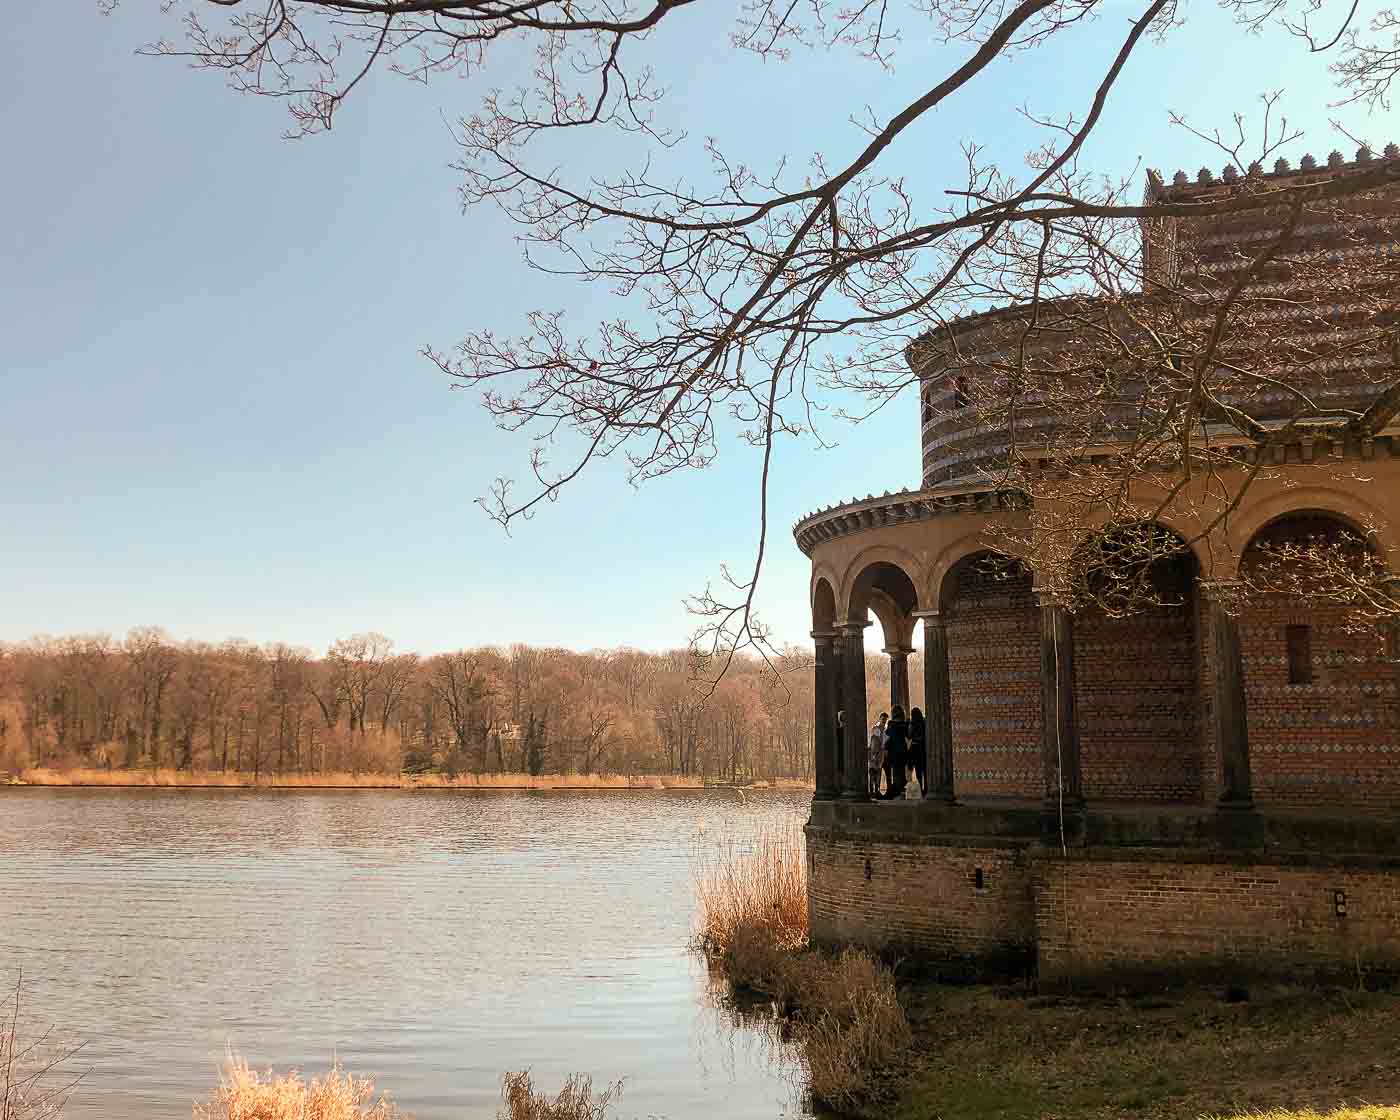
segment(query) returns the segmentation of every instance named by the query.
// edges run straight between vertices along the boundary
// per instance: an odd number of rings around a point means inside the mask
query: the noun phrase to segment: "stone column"
[[[924,671],[928,759],[926,799],[953,803],[955,799],[954,781],[950,670],[946,622],[937,610],[915,612],[924,622]]]
[[[814,714],[815,746],[814,774],[815,778],[815,799],[834,800],[840,793],[836,765],[836,730],[835,723],[837,710],[835,683],[834,631],[814,631],[811,635],[815,644],[815,710]]]
[[[1075,707],[1073,616],[1062,598],[1052,592],[1040,591],[1039,595],[1042,621],[1041,663],[1042,728],[1042,759],[1046,808],[1079,810],[1083,805],[1079,735]]]
[[[843,783],[843,799],[862,801],[869,800],[868,788],[866,727],[867,707],[865,674],[864,631],[870,622],[852,622],[838,628],[839,634],[838,643],[841,649],[842,703],[845,714]]]
[[[891,707],[900,706],[908,719],[910,708],[910,691],[908,661],[909,655],[913,652],[912,647],[887,647],[882,651],[890,658],[891,678]]]
[[[1248,725],[1241,643],[1237,616],[1240,603],[1240,584],[1235,581],[1213,581],[1200,584],[1209,606],[1209,620],[1213,644],[1213,720],[1222,781],[1219,808],[1248,809],[1253,807],[1251,768],[1248,741]]]

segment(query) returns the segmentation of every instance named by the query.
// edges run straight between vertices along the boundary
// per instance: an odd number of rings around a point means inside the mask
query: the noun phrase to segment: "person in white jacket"
[[[876,724],[872,729],[868,744],[868,757],[869,791],[872,796],[880,796],[880,776],[884,761],[886,726],[889,714],[882,712]]]

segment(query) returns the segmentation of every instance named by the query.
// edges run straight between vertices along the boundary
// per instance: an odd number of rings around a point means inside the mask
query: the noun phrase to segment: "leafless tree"
[[[1292,136],[1266,116],[1259,152],[1246,154],[1245,134],[1204,132],[1238,164],[1238,188],[1208,199],[1147,205],[1128,198],[1129,183],[1084,172],[1079,157],[1136,54],[1170,42],[1187,15],[1179,0],[1140,0],[1101,57],[1065,45],[1074,28],[1104,10],[1102,0],[921,0],[913,4],[741,1],[726,14],[735,47],[776,61],[807,45],[841,47],[886,70],[906,27],[964,49],[944,73],[918,73],[899,110],[861,123],[867,135],[849,157],[776,158],[767,171],[731,159],[718,139],[704,141],[709,176],[678,176],[664,158],[683,138],[651,61],[689,0],[602,3],[597,0],[301,0],[190,2],[183,32],[149,48],[224,74],[235,89],[288,102],[293,136],[322,132],[377,66],[423,81],[442,74],[473,76],[500,52],[534,51],[534,70],[516,92],[483,91],[479,108],[457,122],[463,202],[494,204],[517,224],[529,266],[607,285],[618,294],[618,315],[585,332],[572,330],[562,312],[539,309],[518,334],[476,328],[453,350],[427,352],[459,384],[477,389],[499,424],[532,440],[529,490],[499,479],[484,504],[503,525],[529,513],[602,458],[624,457],[634,481],[707,466],[734,436],[760,448],[755,556],[693,600],[713,677],[745,646],[770,652],[770,636],[753,609],[768,540],[768,486],[783,437],[816,438],[824,388],[853,390],[867,401],[844,416],[863,417],[915,382],[906,360],[911,341],[937,336],[953,318],[998,302],[1024,307],[1016,356],[974,388],[979,419],[1023,443],[1023,420],[1045,410],[1078,421],[1031,467],[1017,455],[994,466],[1035,513],[1008,548],[1033,547],[1072,577],[1093,503],[1115,493],[1124,525],[1108,554],[1130,571],[1161,542],[1130,530],[1141,519],[1142,485],[1190,497],[1223,518],[1256,475],[1205,434],[1212,423],[1227,424],[1263,454],[1282,437],[1251,413],[1249,390],[1279,382],[1306,396],[1306,375],[1331,359],[1290,352],[1279,362],[1231,345],[1243,326],[1264,322],[1268,300],[1254,297],[1310,215],[1395,181],[1400,164],[1392,155],[1342,182],[1266,189],[1248,172]],[[1082,110],[1057,120],[1022,109],[1044,138],[1021,170],[998,167],[970,140],[962,173],[941,198],[915,199],[899,164],[917,127],[956,95],[980,106],[982,129],[995,130],[992,66],[1017,51],[1070,51],[1098,80]],[[1383,106],[1400,60],[1389,10],[1333,9],[1317,0],[1224,0],[1244,35],[1270,25],[1301,38],[1332,70],[1345,99]],[[1153,279],[1129,244],[1139,222],[1202,218],[1264,210],[1277,234],[1221,283]],[[549,140],[591,130],[631,136],[641,155],[605,175],[558,158]],[[1128,427],[1125,452],[1089,471],[1075,458],[1115,425],[1124,381],[1151,387],[1142,431]],[[1380,375],[1372,403],[1324,420],[1360,432],[1393,415],[1400,384]],[[1328,345],[1384,346],[1390,278],[1372,290],[1361,338]],[[1309,309],[1326,280],[1301,267],[1297,304]],[[1057,338],[1088,338],[1091,353],[1068,359]],[[556,465],[549,451],[563,445],[572,456]],[[1243,406],[1223,382],[1242,381]],[[951,387],[960,363],[946,362]]]

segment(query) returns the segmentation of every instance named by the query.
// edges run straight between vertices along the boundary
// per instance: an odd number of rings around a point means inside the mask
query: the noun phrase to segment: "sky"
[[[682,645],[696,624],[682,604],[729,564],[747,571],[757,531],[757,459],[750,448],[729,442],[712,468],[629,487],[620,464],[602,464],[507,535],[474,504],[497,476],[524,475],[529,450],[419,354],[423,346],[449,347],[471,329],[517,332],[532,308],[560,308],[582,329],[617,312],[611,292],[528,271],[504,216],[459,207],[450,121],[477,108],[484,85],[450,77],[423,86],[386,74],[366,80],[327,135],[287,142],[283,107],[229,91],[216,76],[134,53],[141,44],[179,30],[155,0],[127,0],[109,17],[91,0],[17,7],[0,42],[0,102],[7,106],[0,202],[7,219],[0,241],[0,641],[161,625],[177,639],[279,641],[321,650],[338,637],[374,629],[419,653],[517,641],[546,646],[669,648]],[[798,51],[789,63],[762,62],[726,46],[727,25],[709,4],[669,17],[648,50],[689,139],[670,155],[679,171],[701,172],[703,136],[763,168],[784,155],[803,166],[813,152],[848,159],[864,138],[848,121],[866,105],[887,115],[967,55],[910,20],[890,74],[843,51]],[[1257,117],[1260,93],[1282,88],[1284,112],[1307,134],[1288,154],[1355,148],[1327,124],[1338,116],[1378,146],[1400,135],[1391,114],[1336,110],[1324,63],[1283,34],[1242,35],[1217,8],[1192,0],[1184,27],[1134,57],[1086,154],[1107,173],[1223,165],[1223,158],[1167,121],[1171,109],[1206,127],[1230,127],[1234,109]],[[1015,109],[1084,113],[1100,60],[1120,41],[1133,9],[1111,0],[1100,19],[1063,38],[1060,48],[1016,54],[965,96],[954,97],[891,150],[888,166],[928,193],[955,178],[960,142],[973,139],[1014,165],[1036,139]],[[910,395],[859,428],[827,422],[830,449],[782,443],[773,475],[770,545],[759,597],[761,614],[783,640],[806,640],[809,567],[788,529],[804,513],[852,497],[919,485],[918,407]],[[500,61],[493,79],[509,83],[518,58]]]

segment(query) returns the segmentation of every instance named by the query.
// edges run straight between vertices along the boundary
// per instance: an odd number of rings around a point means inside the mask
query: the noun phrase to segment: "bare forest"
[[[334,641],[321,657],[304,648],[231,640],[218,644],[176,641],[159,628],[143,627],[118,640],[106,634],[40,638],[0,647],[0,770],[89,768],[240,772],[250,774],[398,773],[667,774],[726,780],[811,777],[813,687],[810,656],[793,649],[770,663],[741,658],[717,689],[696,688],[696,656],[685,650],[655,653],[626,649],[580,652],[513,645],[424,656],[396,650],[391,639],[371,632]],[[888,695],[888,664],[872,657],[870,696]]]

